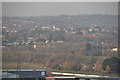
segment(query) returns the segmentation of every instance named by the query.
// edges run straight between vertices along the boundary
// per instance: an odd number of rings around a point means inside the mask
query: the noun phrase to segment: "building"
[[[41,78],[46,76],[46,71],[44,70],[38,69],[32,70],[34,69],[19,69],[21,70],[14,69],[11,69],[7,70],[2,70],[2,75],[3,73],[2,77],[5,78]]]
[[[117,52],[119,50],[116,48],[112,48],[111,51],[113,52]]]
[[[84,35],[84,34],[88,34],[89,32],[89,30],[85,29],[79,31]]]

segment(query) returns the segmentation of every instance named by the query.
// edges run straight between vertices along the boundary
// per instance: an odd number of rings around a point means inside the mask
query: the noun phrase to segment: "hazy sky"
[[[3,2],[119,2],[119,0],[0,0]]]
[[[118,3],[116,2],[3,2],[2,5],[2,10],[3,10],[2,12],[3,16],[34,16],[49,15],[53,15],[51,16],[58,15],[72,15],[87,14],[108,14],[117,15],[118,13]]]

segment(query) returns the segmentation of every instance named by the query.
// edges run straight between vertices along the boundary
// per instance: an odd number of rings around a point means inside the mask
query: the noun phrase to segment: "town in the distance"
[[[57,71],[64,71],[68,72],[70,71],[80,73],[78,72],[86,73],[107,74],[112,74],[117,75],[118,71],[118,62],[120,62],[120,60],[117,55],[118,55],[118,20],[116,15],[103,15],[95,14],[93,15],[70,15],[48,16],[37,16],[15,17],[3,17],[2,20],[3,20],[2,25],[2,33],[0,37],[2,37],[2,47],[1,45],[3,52],[2,56],[3,64],[3,69],[34,69],[44,69],[50,71],[50,70]]]

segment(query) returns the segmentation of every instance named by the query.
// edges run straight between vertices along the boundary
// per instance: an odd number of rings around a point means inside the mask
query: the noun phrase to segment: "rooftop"
[[[15,69],[10,69],[8,70],[4,69],[6,70],[1,70],[5,72],[10,71],[47,71],[43,69],[17,69],[19,70]]]

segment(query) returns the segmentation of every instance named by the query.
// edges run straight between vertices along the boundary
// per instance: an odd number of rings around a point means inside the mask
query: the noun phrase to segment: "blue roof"
[[[6,70],[7,69],[3,70],[1,70],[6,72],[9,71],[47,71],[43,69],[17,69],[19,70],[15,69],[10,69]]]

